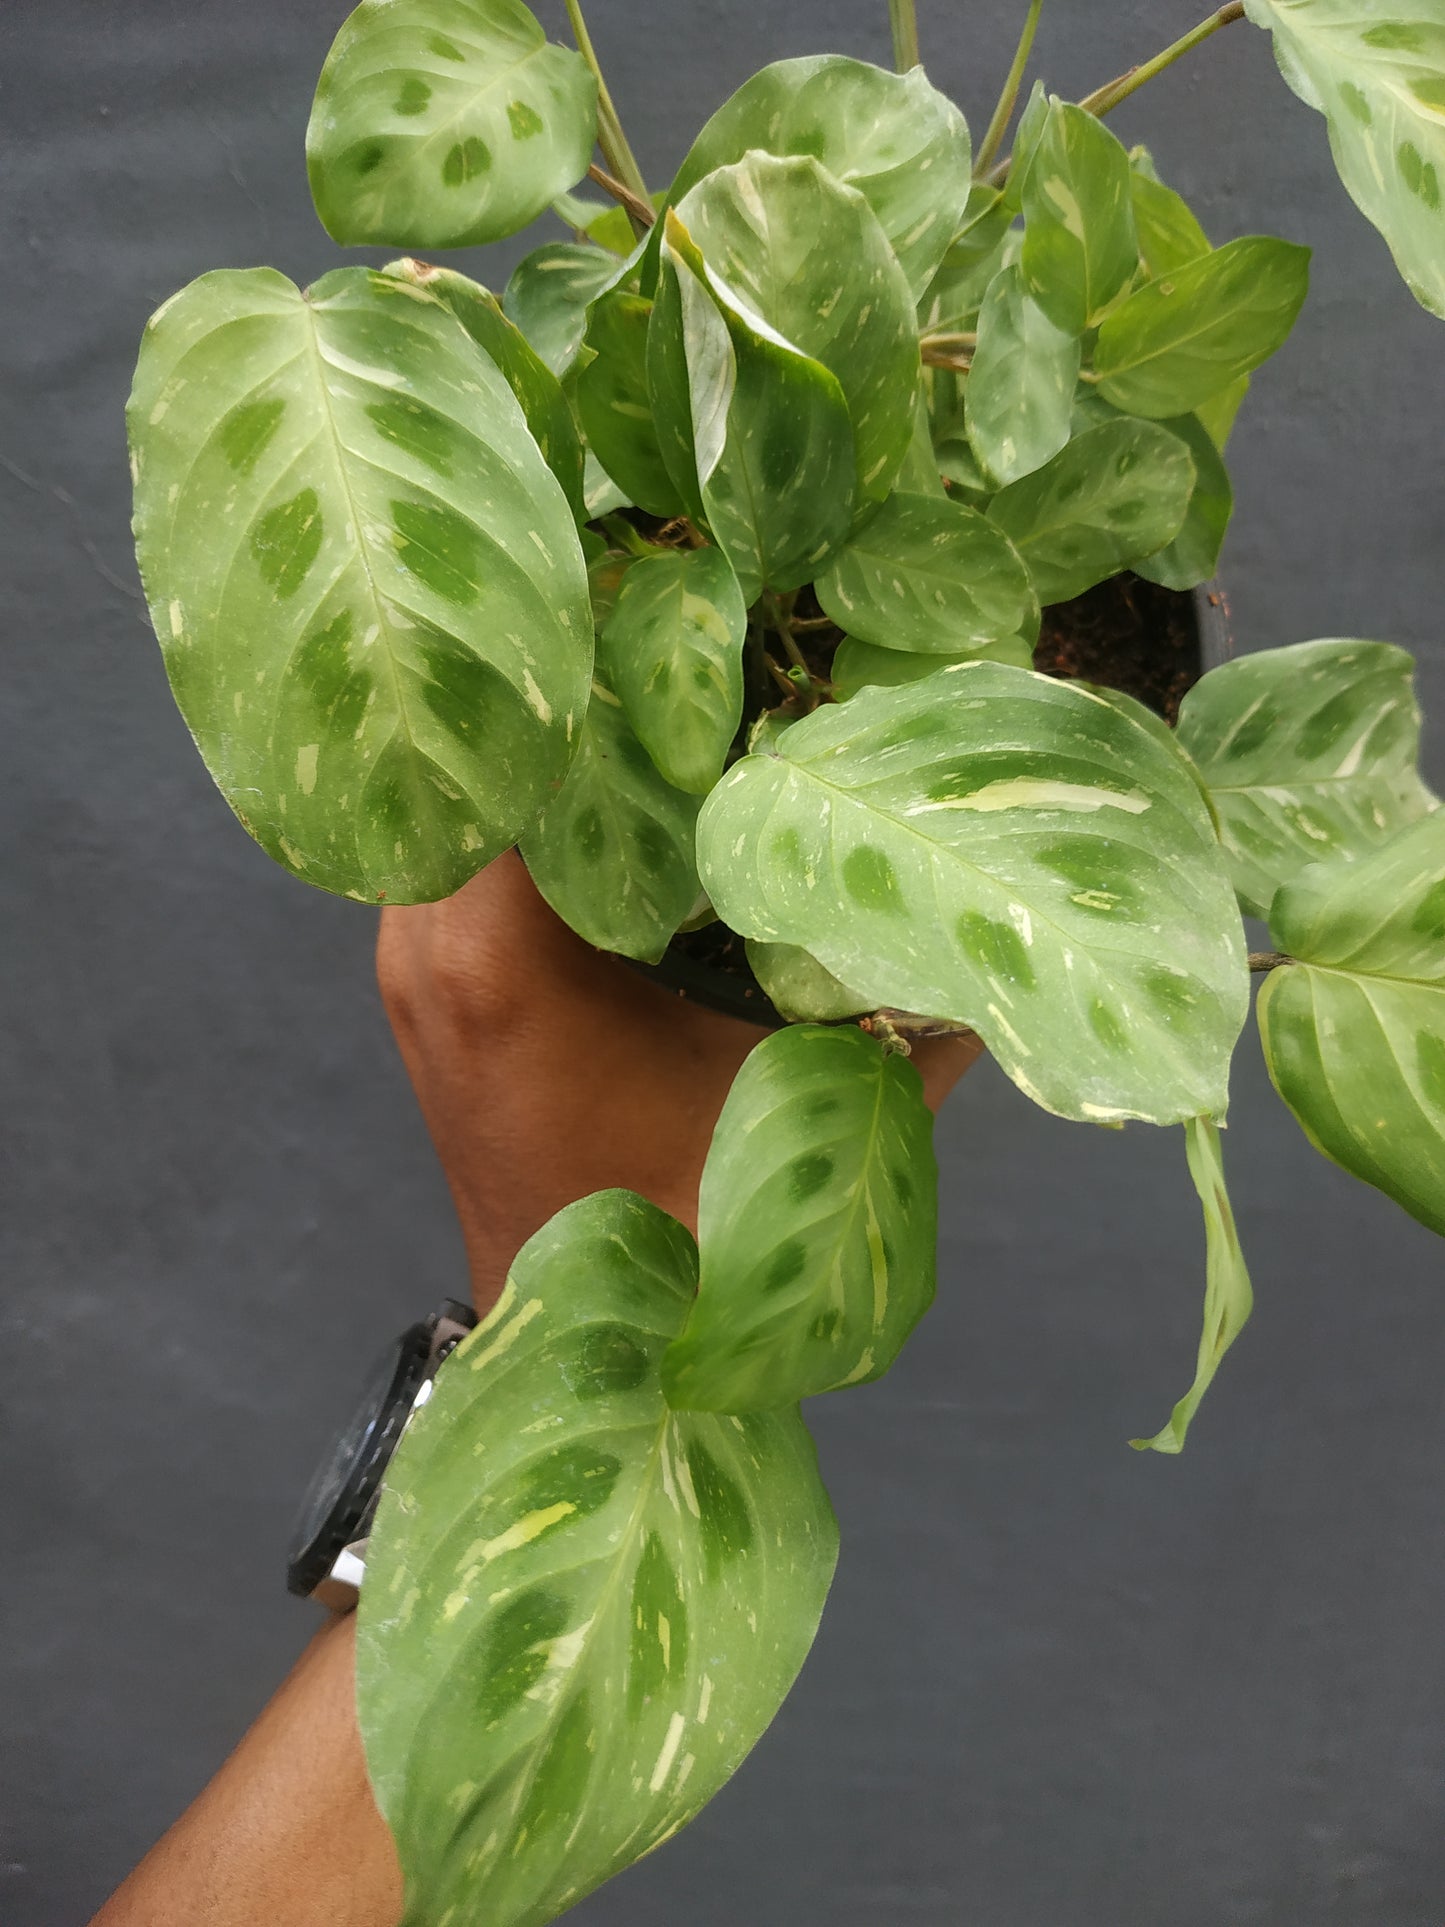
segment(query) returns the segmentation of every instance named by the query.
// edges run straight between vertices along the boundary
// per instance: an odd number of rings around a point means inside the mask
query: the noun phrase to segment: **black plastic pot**
[[[747,966],[743,940],[715,925],[676,937],[661,960],[655,965],[626,960],[630,966],[672,993],[704,1007],[774,1030],[785,1023]],[[1179,595],[1192,600],[1201,674],[1230,658],[1234,652],[1227,601],[1221,585],[1216,580]]]

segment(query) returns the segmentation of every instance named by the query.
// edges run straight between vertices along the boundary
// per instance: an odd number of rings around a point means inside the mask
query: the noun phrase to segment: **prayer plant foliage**
[[[1186,203],[1103,123],[1134,79],[1073,106],[1034,88],[1004,164],[926,78],[831,55],[769,66],[712,115],[665,194],[647,196],[572,0],[578,52],[551,45],[521,0],[365,0],[342,28],[321,79],[306,150],[318,211],[336,241],[429,251],[509,236],[553,204],[575,234],[530,253],[499,298],[465,274],[406,255],[384,270],[344,266],[302,292],[269,268],[208,274],[165,304],[147,328],[130,411],[140,564],[176,698],[220,789],[261,846],[305,881],[373,903],[435,900],[516,844],[553,909],[598,948],[655,962],[682,926],[723,920],[787,1020],[752,1052],[721,1115],[701,1188],[700,1239],[629,1192],[584,1199],[543,1228],[401,1442],[375,1528],[360,1623],[359,1701],[373,1780],[402,1855],[411,1927],[542,1923],[686,1823],[760,1737],[808,1651],[832,1570],[836,1533],[798,1401],[885,1372],[933,1297],[936,1171],[910,1035],[975,1030],[1028,1097],[1075,1120],[1180,1125],[1206,1220],[1208,1281],[1197,1380],[1150,1446],[1172,1453],[1251,1302],[1216,1131],[1249,995],[1241,909],[1266,920],[1278,951],[1259,1008],[1270,1074],[1314,1144],[1445,1233],[1445,816],[1419,778],[1410,659],[1379,641],[1315,641],[1215,667],[1187,696],[1175,731],[1129,697],[1032,673],[1041,609],[1126,569],[1182,592],[1211,576],[1233,505],[1222,448],[1252,374],[1284,342],[1306,293],[1307,251],[1261,235],[1212,244]],[[1445,32],[1426,9],[1362,0],[1247,0],[1295,91],[1324,112],[1342,175],[1426,307],[1445,309]],[[599,139],[617,207],[573,195]],[[1242,11],[1229,6],[1154,68]]]

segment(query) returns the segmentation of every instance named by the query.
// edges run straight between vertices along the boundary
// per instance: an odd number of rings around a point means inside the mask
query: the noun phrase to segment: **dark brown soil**
[[[1071,601],[1046,607],[1034,660],[1036,670],[1064,679],[1083,680],[1122,690],[1171,723],[1176,722],[1180,700],[1201,674],[1200,640],[1192,596],[1162,587],[1126,572],[1094,587]]]

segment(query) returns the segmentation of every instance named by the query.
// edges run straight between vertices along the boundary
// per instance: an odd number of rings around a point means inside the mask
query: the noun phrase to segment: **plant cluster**
[[[682,1826],[735,1768],[772,1717],[810,1646],[835,1561],[836,1531],[798,1401],[884,1373],[933,1297],[936,1168],[910,1036],[972,1029],[1029,1098],[1081,1123],[1181,1125],[1207,1229],[1207,1291],[1196,1381],[1149,1447],[1172,1453],[1251,1304],[1217,1134],[1255,965],[1265,1057],[1282,1096],[1320,1150],[1445,1233],[1445,817],[1420,779],[1409,657],[1381,641],[1316,641],[1226,663],[1190,690],[1174,730],[1126,694],[1033,673],[1041,611],[1127,570],[1181,592],[1212,576],[1232,507],[1223,447],[1252,375],[1284,342],[1306,295],[1308,251],[1270,236],[1212,242],[1142,149],[1125,150],[1104,116],[1169,62],[1244,14],[1273,33],[1285,79],[1327,118],[1339,171],[1425,305],[1445,312],[1445,25],[1410,0],[1245,0],[1077,105],[1034,88],[1016,121],[1040,0],[981,143],[919,65],[909,0],[891,0],[899,73],[833,55],[768,66],[717,109],[664,193],[648,193],[571,0],[576,50],[550,44],[521,0],[364,0],[341,29],[321,77],[306,147],[316,208],[337,241],[413,250],[382,271],[345,266],[303,292],[271,269],[204,275],[148,324],[130,410],[140,564],[175,695],[218,786],[256,841],[305,881],[373,904],[437,899],[515,844],[556,913],[600,949],[655,962],[680,931],[720,921],[787,1018],[749,1057],[722,1112],[702,1185],[699,1238],[632,1193],[603,1193],[564,1210],[521,1252],[498,1308],[445,1371],[396,1458],[374,1530],[360,1625],[360,1705],[372,1776],[406,1866],[409,1923],[542,1923]],[[502,297],[421,255],[510,236],[553,207],[575,234],[528,254]],[[1241,911],[1267,920],[1273,951],[1250,959]],[[615,206],[573,195],[589,172]]]

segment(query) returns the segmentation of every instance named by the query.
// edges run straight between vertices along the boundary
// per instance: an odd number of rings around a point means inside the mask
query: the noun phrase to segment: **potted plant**
[[[897,73],[831,55],[766,67],[711,116],[665,192],[648,192],[572,0],[576,50],[550,45],[521,0],[366,0],[343,25],[322,74],[307,142],[315,204],[337,241],[407,249],[388,269],[340,268],[303,293],[270,269],[202,276],[148,324],[130,410],[141,571],[178,703],[219,786],[252,836],[303,880],[369,903],[435,900],[516,843],[548,903],[592,944],[760,1018],[760,1038],[723,1109],[702,1183],[698,1237],[635,1194],[608,1191],[566,1208],[521,1251],[500,1303],[444,1371],[397,1453],[373,1530],[358,1642],[360,1711],[373,1781],[406,1870],[409,1922],[543,1923],[686,1824],[764,1731],[808,1651],[832,1573],[837,1534],[798,1402],[886,1372],[934,1293],[935,1165],[912,1039],[972,1030],[1027,1096],[1080,1123],[1180,1125],[1206,1223],[1207,1285],[1196,1381],[1147,1448],[1174,1453],[1251,1300],[1220,1157],[1229,1067],[1258,971],[1262,1043],[1278,1090],[1322,1152],[1445,1232],[1445,817],[1419,778],[1410,659],[1383,641],[1319,641],[1203,666],[1231,492],[1222,450],[1252,374],[1284,341],[1306,294],[1307,250],[1264,236],[1212,243],[1142,150],[1126,151],[1105,117],[1156,72],[1242,17],[1272,32],[1286,81],[1326,116],[1340,173],[1426,307],[1445,313],[1445,29],[1344,0],[1246,0],[1077,104],[1023,88],[1041,1],[1033,0],[995,114],[979,143],[919,66],[911,0],[891,0]],[[516,233],[551,206],[576,234],[527,256],[501,298],[429,256]],[[1241,913],[1267,921],[1270,949],[1248,952]],[[613,204],[574,197],[588,173]]]

